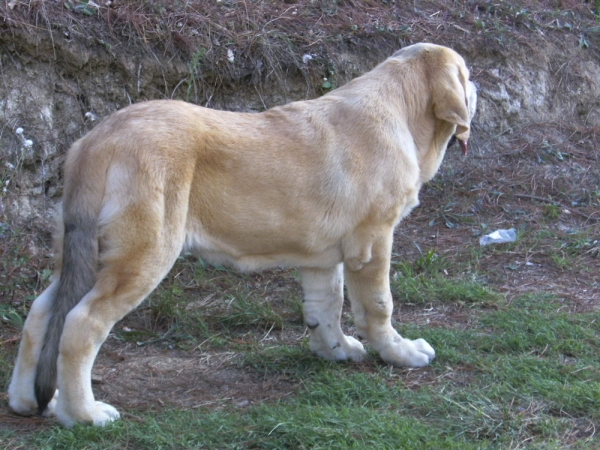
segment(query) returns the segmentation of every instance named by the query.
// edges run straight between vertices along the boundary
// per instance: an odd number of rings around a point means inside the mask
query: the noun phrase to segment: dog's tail
[[[95,285],[98,266],[98,221],[104,189],[106,167],[98,167],[97,162],[80,163],[90,156],[82,155],[83,140],[79,140],[69,151],[65,167],[65,183],[63,201],[62,229],[58,230],[56,242],[56,273],[60,273],[59,283],[50,307],[49,320],[42,349],[37,365],[34,388],[39,414],[43,413],[52,399],[57,387],[57,363],[60,341],[66,316]]]

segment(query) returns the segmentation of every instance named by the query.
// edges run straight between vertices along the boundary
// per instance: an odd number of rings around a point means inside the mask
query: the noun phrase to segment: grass
[[[486,286],[481,276],[476,273],[461,273],[457,276],[450,277],[446,268],[450,266],[449,262],[438,255],[432,250],[428,250],[413,262],[399,261],[393,262],[392,269],[396,271],[392,276],[391,287],[393,295],[404,303],[419,305],[424,305],[434,302],[469,304],[490,304],[500,302],[502,297]]]
[[[330,448],[493,449],[500,448],[593,449],[600,444],[594,428],[600,421],[600,316],[597,312],[571,313],[563,309],[562,299],[549,295],[524,295],[507,302],[489,286],[469,301],[480,306],[470,310],[470,326],[464,329],[451,326],[426,327],[406,324],[399,328],[404,335],[425,337],[437,350],[437,358],[429,368],[419,370],[391,369],[371,353],[366,363],[330,363],[310,354],[306,341],[263,343],[257,339],[267,327],[277,326],[302,334],[302,326],[288,314],[295,306],[281,301],[266,308],[252,288],[254,279],[221,269],[203,268],[185,271],[191,261],[184,258],[148,303],[153,315],[174,332],[163,340],[177,343],[196,342],[216,330],[221,339],[208,342],[208,351],[226,347],[239,354],[233,365],[246,373],[260,374],[265,379],[286,379],[297,387],[292,395],[241,407],[224,401],[212,407],[186,408],[163,407],[159,411],[123,409],[125,419],[102,429],[78,425],[69,431],[55,425],[24,436],[9,428],[0,431],[0,441],[8,448],[156,449],[161,448]],[[202,303],[206,309],[195,331],[192,324],[196,312],[185,319],[183,312],[199,306],[181,293],[190,283],[200,290],[218,285],[223,291],[222,300]],[[435,280],[448,264],[430,251],[422,257],[401,267],[403,274]],[[467,289],[460,280],[439,280],[436,293]],[[428,301],[436,306],[455,301],[450,295],[430,296]],[[159,326],[140,336],[151,341],[160,334]],[[256,336],[251,345],[238,345],[239,336]],[[180,345],[193,355],[192,345]],[[421,289],[432,289],[428,281]]]
[[[557,329],[547,325],[554,317],[545,315],[546,321],[534,322],[536,335],[553,335],[552,344],[558,346],[545,356],[531,355],[530,346],[504,345],[505,335],[532,323],[516,309],[509,309],[500,317],[501,329],[485,335],[480,344],[463,346],[460,342],[473,342],[473,332],[446,331],[444,338],[463,351],[462,358],[447,357],[453,353],[441,346],[438,362],[431,368],[435,380],[422,388],[412,389],[404,385],[401,377],[386,370],[375,373],[358,373],[349,365],[322,362],[311,368],[307,365],[295,375],[302,380],[303,387],[293,399],[244,409],[228,408],[217,410],[181,411],[169,410],[158,413],[136,413],[102,431],[81,425],[71,430],[55,428],[19,440],[32,448],[121,448],[126,445],[132,448],[366,448],[505,448],[527,442],[527,448],[564,448],[564,444],[574,444],[574,448],[594,448],[598,441],[585,441],[592,431],[579,430],[582,422],[596,423],[600,417],[600,388],[597,359],[598,336],[581,327],[594,318],[586,315],[576,316],[574,326]],[[569,350],[578,361],[565,365],[560,346],[579,336],[584,335],[597,352],[581,349]],[[468,377],[470,382],[458,384],[446,377],[448,364],[455,365],[451,377]],[[265,365],[275,372],[281,371],[280,362],[265,361]],[[576,442],[564,442],[572,433],[581,433]],[[271,357],[286,356],[287,349],[281,348]],[[8,443],[13,436],[9,431],[2,437]],[[471,360],[476,366],[458,367]],[[475,331],[484,332],[484,323]],[[542,350],[543,342],[533,346]],[[506,319],[521,316],[520,321]]]
[[[467,249],[453,256],[428,248],[411,260],[394,255],[391,275],[394,300],[416,310],[449,308],[464,312],[467,322],[463,324],[446,321],[426,326],[401,321],[395,326],[408,338],[424,337],[438,352],[430,367],[418,370],[398,369],[384,365],[372,351],[364,363],[332,363],[311,355],[300,319],[301,305],[296,272],[288,271],[243,276],[226,268],[206,266],[189,257],[181,257],[170,275],[138,310],[115,327],[113,334],[120,342],[118,346],[126,349],[129,342],[136,348],[183,352],[187,357],[200,359],[224,351],[235,354],[226,367],[257,380],[247,389],[268,392],[272,383],[285,382],[288,394],[247,402],[243,392],[229,401],[226,393],[208,406],[184,407],[166,403],[139,409],[120,404],[123,419],[102,430],[81,425],[67,430],[46,421],[43,426],[24,433],[11,426],[0,428],[0,443],[7,448],[81,448],[92,449],[151,448],[320,448],[503,449],[507,448],[560,449],[595,449],[600,443],[595,432],[600,420],[600,314],[596,311],[575,312],[564,298],[552,294],[532,293],[508,297],[496,291],[497,283],[487,282],[485,258],[561,248],[565,258],[584,258],[594,244],[591,233],[558,234],[547,227],[519,232],[519,241],[503,246]],[[0,346],[1,378],[5,387],[16,348],[14,338],[29,304],[27,300],[19,304],[1,303],[4,345]],[[9,255],[16,273],[28,274],[12,278],[4,287],[6,292],[24,293],[29,300],[40,288],[44,270],[30,269],[31,259],[17,257],[24,249],[16,248]],[[132,379],[133,395],[144,395]],[[274,299],[269,297],[269,289],[281,287]],[[351,327],[351,318],[344,313],[344,327]],[[573,270],[573,264],[565,264],[562,270]],[[195,389],[193,378],[186,389]],[[22,419],[20,425],[33,419]]]

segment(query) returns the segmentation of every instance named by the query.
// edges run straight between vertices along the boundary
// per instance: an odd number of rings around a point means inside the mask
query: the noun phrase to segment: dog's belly
[[[328,268],[342,262],[342,257],[341,245],[337,244],[326,247],[313,252],[303,252],[295,251],[291,241],[289,247],[284,246],[264,252],[256,251],[250,252],[226,242],[220,240],[207,234],[187,231],[183,252],[189,252],[209,263],[215,265],[224,265],[233,267],[241,271],[256,271],[278,267],[303,267]]]

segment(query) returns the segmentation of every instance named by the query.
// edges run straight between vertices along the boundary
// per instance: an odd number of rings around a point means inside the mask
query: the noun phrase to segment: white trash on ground
[[[479,241],[481,246],[492,244],[515,242],[517,238],[515,227],[507,230],[497,230],[489,234],[482,236]]]

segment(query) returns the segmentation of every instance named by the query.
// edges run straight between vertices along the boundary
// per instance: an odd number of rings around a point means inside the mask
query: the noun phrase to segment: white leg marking
[[[373,244],[373,258],[355,271],[352,266],[345,268],[347,286],[358,334],[367,339],[369,344],[378,352],[383,360],[395,366],[404,367],[422,367],[430,363],[435,358],[435,353],[432,347],[423,339],[411,340],[402,338],[391,325],[391,317],[393,305],[389,282],[390,257],[392,242],[392,236],[391,231],[388,236],[383,236]]]
[[[341,313],[343,301],[343,266],[340,264],[330,269],[301,269],[301,274],[304,297],[304,319],[309,330],[311,351],[328,360],[345,360],[350,359],[356,361],[362,360],[366,354],[363,345],[357,340],[352,337],[343,335],[340,325]]]
[[[38,407],[34,392],[34,384],[37,365],[48,323],[50,306],[58,286],[56,279],[33,303],[25,323],[13,374],[8,391],[9,405],[12,410],[21,415],[31,415],[37,413]],[[55,406],[57,400],[53,399],[48,406],[48,412]]]
[[[102,322],[102,317],[91,317],[89,303],[85,300],[97,294],[92,290],[67,316],[63,333],[58,361],[58,384],[60,391],[55,411],[57,419],[65,426],[70,427],[77,423],[85,423],[97,426],[104,426],[120,417],[118,411],[110,405],[95,400],[91,385],[91,374],[93,363],[100,348],[113,324]]]
[[[359,302],[352,303],[355,320],[359,335],[364,336],[385,362],[398,367],[422,367],[428,365],[435,357],[435,351],[424,339],[410,340],[401,337],[391,325],[392,299],[390,294],[381,295],[374,305],[370,305],[370,314],[365,310],[365,306]]]

